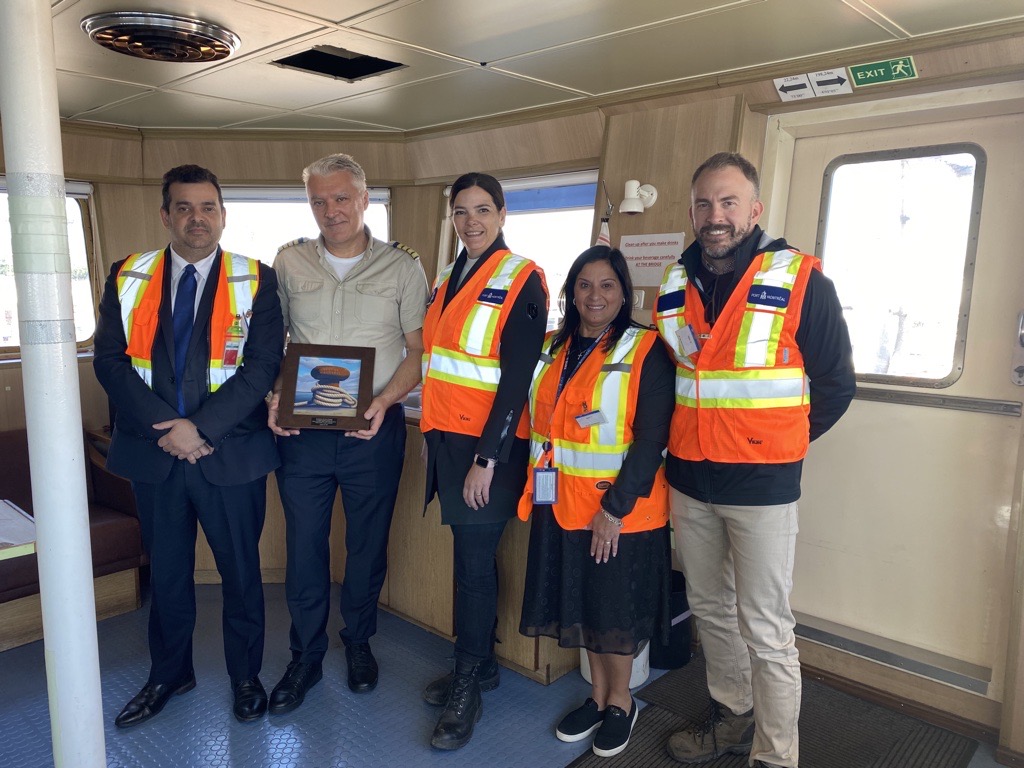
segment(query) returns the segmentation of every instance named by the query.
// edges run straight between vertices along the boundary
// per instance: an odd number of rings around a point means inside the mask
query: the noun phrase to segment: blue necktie
[[[186,354],[192,333],[194,321],[195,301],[197,287],[196,270],[191,263],[184,268],[177,287],[172,317],[173,321],[174,345],[175,377],[178,413],[182,416],[186,415],[182,385],[185,367]]]

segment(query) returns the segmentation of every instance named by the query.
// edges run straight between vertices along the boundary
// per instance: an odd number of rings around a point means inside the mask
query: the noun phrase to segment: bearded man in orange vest
[[[666,271],[653,317],[676,362],[676,389],[666,468],[671,491],[674,536],[686,579],[688,602],[698,623],[712,701],[705,719],[669,738],[668,752],[681,763],[702,763],[728,753],[750,754],[755,768],[797,767],[801,677],[790,606],[802,464],[809,442],[823,435],[844,413],[856,392],[851,343],[835,287],[822,273],[819,261],[766,234],[756,225],[763,211],[756,168],[739,154],[719,153],[706,160],[693,175],[690,215],[696,240]]]

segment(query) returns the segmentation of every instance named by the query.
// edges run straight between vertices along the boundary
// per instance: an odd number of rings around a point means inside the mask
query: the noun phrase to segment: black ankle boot
[[[478,665],[457,659],[454,673],[444,709],[433,732],[430,744],[437,749],[454,750],[461,748],[470,741],[475,724],[482,716],[482,705],[479,681]]]

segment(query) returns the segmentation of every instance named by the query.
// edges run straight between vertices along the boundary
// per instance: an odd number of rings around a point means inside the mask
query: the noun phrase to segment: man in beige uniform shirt
[[[271,398],[269,424],[278,437],[282,465],[276,474],[286,520],[287,555],[286,594],[292,621],[289,640],[293,659],[271,695],[269,711],[278,715],[300,706],[308,689],[321,679],[330,599],[329,532],[334,499],[340,487],[346,519],[346,564],[340,602],[350,690],[363,693],[376,687],[378,670],[368,642],[376,630],[377,600],[386,575],[388,536],[404,458],[406,431],[402,400],[420,380],[423,323],[428,285],[417,254],[396,243],[390,245],[374,238],[362,220],[369,201],[364,171],[349,155],[335,154],[314,162],[303,171],[308,199],[322,235],[315,240],[300,239],[281,247],[275,261],[284,322],[291,342],[370,347],[375,349],[373,400],[365,415],[369,427],[353,432],[283,429],[277,425],[278,392]]]

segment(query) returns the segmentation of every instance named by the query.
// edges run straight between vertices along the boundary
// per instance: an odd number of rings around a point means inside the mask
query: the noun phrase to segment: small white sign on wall
[[[677,260],[684,249],[684,233],[672,233],[670,234],[647,234],[623,236],[620,240],[620,248],[627,261],[634,286],[660,286],[666,266],[670,263]]]

